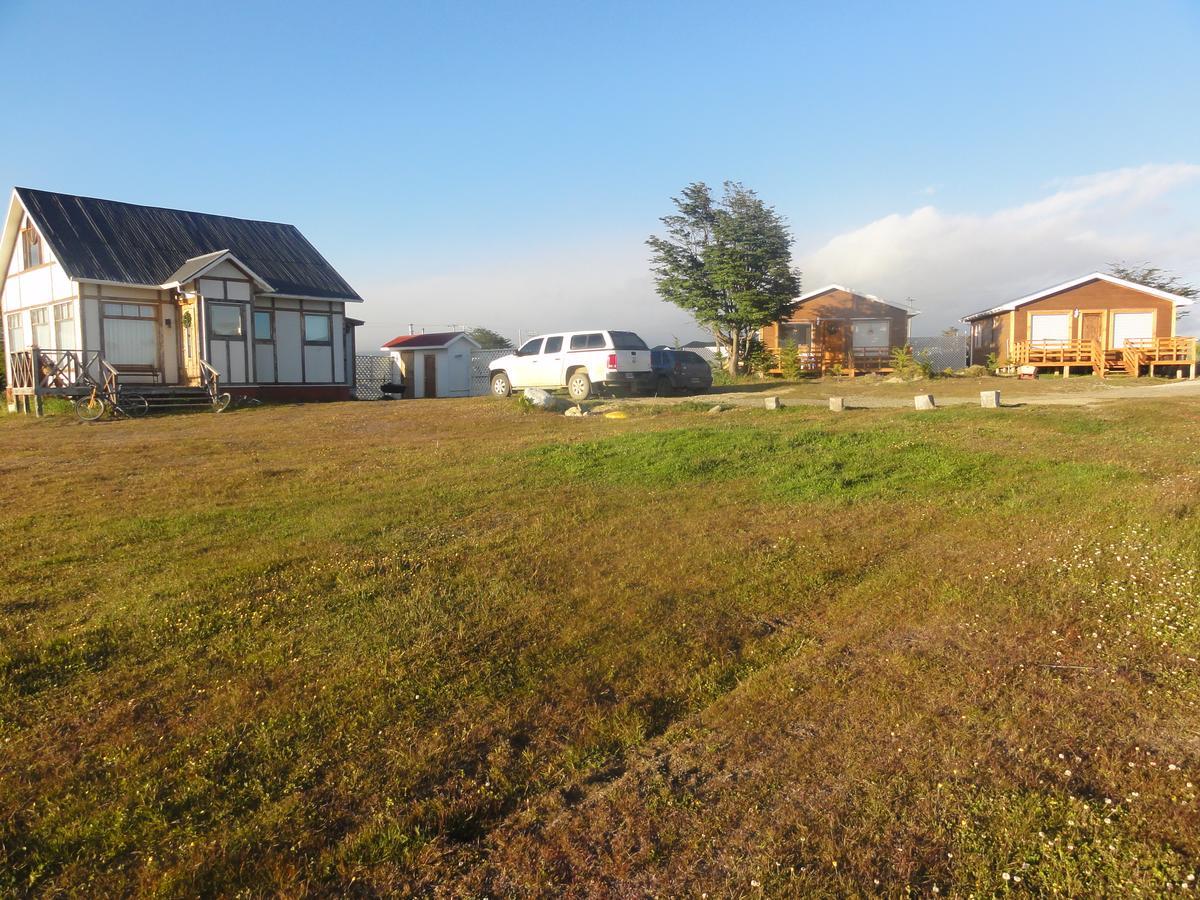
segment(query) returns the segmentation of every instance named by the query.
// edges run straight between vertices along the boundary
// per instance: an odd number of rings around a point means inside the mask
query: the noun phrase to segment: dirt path
[[[826,406],[830,396],[842,396],[849,408],[912,408],[914,395],[931,392],[938,406],[979,405],[979,393],[968,385],[934,381],[878,386],[864,390],[852,384],[811,386],[781,385],[755,385],[719,388],[708,394],[697,396],[632,398],[621,402],[637,404],[651,404],[696,402],[738,406],[762,406],[765,397],[776,396],[786,405]],[[1037,405],[1085,406],[1114,400],[1148,399],[1200,398],[1200,380],[1150,384],[1122,383],[1099,383],[1079,390],[1063,384],[1061,390],[1044,387],[1040,390],[1030,390],[1025,382],[1005,380],[998,384],[987,384],[985,389],[1000,390],[1002,406]]]

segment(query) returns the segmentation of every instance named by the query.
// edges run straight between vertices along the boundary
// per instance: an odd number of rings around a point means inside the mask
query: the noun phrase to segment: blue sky
[[[696,336],[685,315],[654,296],[643,243],[680,188],[692,180],[745,182],[789,218],[806,289],[835,281],[897,301],[912,295],[928,331],[976,308],[1101,266],[1111,258],[1150,259],[1200,282],[1200,61],[1200,3],[1190,2],[622,3],[403,4],[399,3],[41,3],[0,0],[0,54],[14,74],[0,162],[8,183],[297,224],[366,298],[364,346],[415,325],[484,324],[508,332],[601,324],[636,328],[651,340]]]

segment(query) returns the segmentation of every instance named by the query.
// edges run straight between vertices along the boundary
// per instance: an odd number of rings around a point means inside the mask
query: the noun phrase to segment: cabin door
[[[423,396],[427,398],[434,398],[438,396],[437,392],[436,363],[436,354],[430,353],[425,353],[423,362],[424,388]]]
[[[199,358],[199,324],[197,319],[198,309],[195,298],[181,300],[177,319],[179,326],[176,330],[178,337],[179,383],[185,385],[200,385]]]
[[[1099,340],[1103,346],[1102,323],[1103,325],[1103,313],[1084,313],[1081,315],[1080,334],[1080,339],[1085,342],[1095,340]]]
[[[821,323],[819,327],[822,334],[822,341],[825,354],[825,361],[827,365],[846,364],[848,344],[846,323],[839,321],[827,321]]]

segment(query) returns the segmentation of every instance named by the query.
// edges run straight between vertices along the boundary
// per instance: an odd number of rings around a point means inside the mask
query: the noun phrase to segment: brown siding
[[[1175,304],[1134,289],[1097,280],[1058,293],[1024,305],[1011,312],[1000,313],[992,318],[994,339],[985,342],[985,346],[976,348],[972,340],[972,363],[983,363],[989,353],[995,352],[1001,364],[1008,362],[1011,345],[1028,339],[1030,314],[1079,310],[1080,316],[1072,319],[1072,337],[1081,337],[1081,324],[1085,313],[1094,312],[1102,314],[1102,333],[1107,347],[1112,327],[1112,312],[1155,312],[1155,336],[1170,337],[1175,333]]]
[[[1159,337],[1170,337],[1174,334],[1175,304],[1130,288],[1101,281],[1095,281],[1042,299],[1016,309],[1014,336],[1015,341],[1027,340],[1029,331],[1029,317],[1031,313],[1080,310],[1081,314],[1092,310],[1106,313],[1105,322],[1105,336],[1111,332],[1111,313],[1115,311],[1155,312],[1155,335]],[[1078,331],[1078,319],[1074,329]]]
[[[798,323],[835,320],[849,321],[867,319],[886,319],[890,321],[889,334],[891,348],[902,347],[908,342],[908,313],[903,309],[847,291],[833,290],[798,304],[790,317],[785,322]],[[779,346],[779,330],[777,325],[773,324],[762,328],[764,346],[775,351]]]

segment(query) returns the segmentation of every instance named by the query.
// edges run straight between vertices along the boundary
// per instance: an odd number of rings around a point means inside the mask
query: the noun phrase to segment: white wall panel
[[[277,309],[275,315],[276,338],[275,349],[277,355],[278,381],[286,383],[298,383],[303,381],[302,358],[302,321],[300,313]]]

